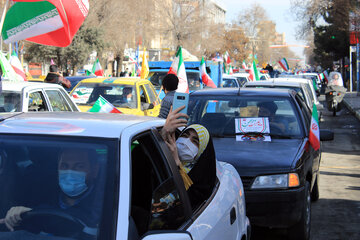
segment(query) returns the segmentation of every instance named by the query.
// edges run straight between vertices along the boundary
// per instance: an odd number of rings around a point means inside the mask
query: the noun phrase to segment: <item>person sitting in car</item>
[[[25,206],[15,206],[10,208],[4,218],[0,219],[0,224],[4,224],[10,231],[14,231],[16,227],[20,225],[22,220],[21,215],[23,213],[38,209],[56,209],[72,216],[81,221],[85,225],[77,239],[91,239],[96,237],[97,233],[97,225],[99,222],[101,213],[97,210],[102,208],[96,205],[98,201],[96,192],[94,188],[99,169],[95,158],[96,154],[93,150],[74,148],[68,148],[62,150],[59,156],[58,169],[58,183],[61,190],[57,202],[51,203],[47,206],[40,206],[32,208]]]
[[[195,124],[186,127],[188,115],[179,112],[185,107],[183,106],[173,111],[170,111],[165,124],[161,132],[163,138],[171,152],[176,164],[178,167],[184,182],[185,188],[187,190],[192,207],[195,208],[210,196],[211,192],[216,180],[216,158],[212,140],[208,131],[203,125]],[[181,132],[177,138],[176,136],[176,129],[180,127],[185,127]]]
[[[270,129],[270,133],[277,133],[275,134],[283,133],[286,129],[286,125],[282,122],[275,118],[276,112],[278,108],[278,106],[272,101],[269,101],[265,102],[260,102],[257,104],[258,108],[258,117],[266,117],[269,119]]]
[[[5,94],[4,92],[4,104],[1,108],[0,106],[0,112],[16,112],[18,107],[19,107],[20,102],[19,95],[17,94],[9,93]]]

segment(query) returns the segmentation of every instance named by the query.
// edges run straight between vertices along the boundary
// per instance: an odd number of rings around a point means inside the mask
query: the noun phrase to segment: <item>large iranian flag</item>
[[[203,83],[207,86],[214,88],[216,88],[216,86],[212,80],[209,76],[206,71],[206,66],[205,61],[203,56],[200,64],[200,73],[202,80]]]
[[[16,74],[18,80],[21,81],[27,81],[25,73],[21,63],[15,51],[14,50],[11,56],[9,61]]]
[[[187,78],[184,61],[183,60],[182,51],[182,47],[179,47],[179,48],[174,59],[168,72],[168,74],[174,74],[178,76],[179,82],[177,90],[177,92],[189,93],[189,90]]]
[[[120,111],[105,99],[104,97],[100,96],[97,100],[93,106],[89,111],[89,112],[93,112],[110,113],[123,113]]]
[[[312,115],[311,123],[309,137],[309,141],[312,147],[316,150],[320,149],[320,132],[319,127],[318,112],[315,104],[313,104],[313,108]]]
[[[289,70],[289,66],[287,61],[286,58],[284,58],[279,61],[278,62],[280,65],[284,70],[284,71],[288,72]]]
[[[253,63],[250,69],[250,73],[249,71],[250,74],[249,79],[250,77],[251,81],[256,81],[260,80],[260,74],[256,66],[255,60],[253,60]]]
[[[104,72],[101,66],[98,58],[97,58],[93,65],[92,72],[94,74],[97,76],[103,76],[104,74]]]
[[[2,31],[3,39],[5,43],[10,43],[25,39],[29,41],[41,44],[61,47],[65,47],[69,45],[77,31],[80,27],[88,14],[89,8],[89,0],[84,0],[12,0],[16,3],[7,11]]]

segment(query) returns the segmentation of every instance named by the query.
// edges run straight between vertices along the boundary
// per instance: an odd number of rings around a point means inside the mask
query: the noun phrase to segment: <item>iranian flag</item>
[[[323,73],[324,74],[325,82],[328,83],[329,81],[329,77],[326,69]]]
[[[14,50],[11,56],[9,61],[15,72],[17,76],[18,81],[27,81],[25,73],[20,61],[15,51]]]
[[[249,72],[250,74],[249,79],[250,77],[251,81],[256,81],[260,80],[260,74],[256,66],[255,60],[253,60],[253,63],[251,69],[250,67],[250,72]]]
[[[244,59],[242,63],[242,68],[246,70],[247,68],[245,61]]]
[[[319,129],[318,112],[315,104],[313,104],[313,108],[312,115],[311,123],[309,137],[309,141],[312,147],[316,150],[320,149],[320,133]]]
[[[93,106],[89,111],[89,112],[93,112],[110,113],[123,113],[116,108],[104,98],[100,95],[100,96],[97,100]]]
[[[289,66],[287,62],[286,58],[284,58],[279,61],[278,62],[280,65],[284,70],[284,71],[288,72],[289,70]]]
[[[226,51],[223,56],[224,60],[224,63],[229,64],[231,63],[230,57],[227,51]]]
[[[188,84],[187,77],[185,69],[185,65],[183,60],[182,51],[182,47],[179,47],[179,48],[168,72],[168,74],[174,74],[178,76],[179,82],[177,90],[177,92],[189,93],[189,89]]]
[[[12,0],[16,3],[7,11],[2,31],[3,40],[6,44],[26,39],[26,40],[40,44],[61,47],[66,47],[71,43],[74,36],[82,24],[88,14],[89,8],[89,0],[83,0]]]
[[[101,66],[98,58],[97,58],[93,65],[92,72],[93,73],[97,76],[103,76],[104,74],[104,72]]]
[[[209,87],[216,88],[216,86],[213,81],[209,76],[206,71],[206,65],[204,59],[204,58],[203,56],[200,64],[200,76],[201,74],[202,81],[205,85]]]
[[[10,81],[19,81],[16,73],[11,65],[8,60],[2,52],[0,50],[0,62],[2,73],[2,77],[0,78]]]

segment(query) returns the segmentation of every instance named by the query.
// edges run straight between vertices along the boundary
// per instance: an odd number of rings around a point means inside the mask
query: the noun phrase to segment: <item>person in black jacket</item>
[[[70,88],[71,86],[71,82],[67,79],[62,76],[58,70],[58,69],[57,65],[50,65],[49,70],[49,72],[46,77],[44,81],[46,83],[55,83],[61,85],[65,88]]]

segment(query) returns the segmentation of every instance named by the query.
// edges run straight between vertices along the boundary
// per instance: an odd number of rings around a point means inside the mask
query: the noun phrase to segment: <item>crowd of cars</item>
[[[168,147],[159,133],[166,121],[155,117],[159,114],[161,99],[151,81],[132,77],[111,78],[72,77],[72,88],[66,90],[57,84],[37,83],[4,83],[0,99],[1,120],[0,129],[0,180],[9,184],[0,186],[0,195],[9,197],[0,198],[0,239],[142,239],[146,240],[159,239],[228,239],[249,240],[251,233],[251,225],[287,229],[288,239],[310,240],[311,212],[311,202],[319,199],[319,192],[321,149],[314,149],[309,142],[309,136],[313,105],[317,106],[319,117],[322,109],[318,100],[312,77],[304,76],[270,79],[265,74],[262,81],[250,82],[248,73],[236,73],[232,75],[223,75],[221,88],[196,90],[190,93],[188,111],[188,124],[200,124],[206,127],[211,135],[216,156],[216,182],[211,187],[213,192],[196,208],[190,204],[189,197]],[[93,187],[96,194],[87,207],[91,210],[86,218],[96,226],[91,228],[86,222],[68,212],[49,208],[49,203],[59,198],[58,175],[59,157],[66,148],[74,148],[90,152],[91,160],[88,169],[97,179]],[[21,216],[23,222],[11,233],[1,220],[13,206],[32,206],[32,210]],[[88,113],[100,95],[125,114]],[[251,120],[265,128],[258,132],[253,132],[254,128],[242,129],[243,125]],[[321,141],[333,140],[333,132],[320,130]],[[17,99],[17,105],[10,110],[7,105],[11,95]],[[168,199],[171,194],[171,202],[160,199]]]

